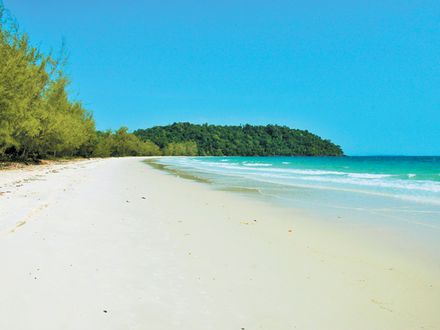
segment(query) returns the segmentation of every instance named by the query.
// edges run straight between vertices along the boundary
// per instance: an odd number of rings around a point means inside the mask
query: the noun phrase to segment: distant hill
[[[197,147],[195,154],[203,156],[342,156],[343,152],[340,146],[336,145],[329,140],[320,137],[305,130],[294,129],[284,126],[273,125],[261,126],[246,125],[242,126],[222,126],[205,124],[201,125],[188,123],[175,123],[167,126],[158,126],[146,129],[135,130],[134,134],[142,140],[152,142],[159,146],[162,150],[166,150],[169,146],[188,142],[195,143]]]

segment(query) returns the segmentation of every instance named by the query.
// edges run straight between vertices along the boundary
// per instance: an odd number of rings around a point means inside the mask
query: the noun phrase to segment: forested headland
[[[338,156],[343,154],[340,147],[309,132],[276,125],[260,126],[232,126],[198,125],[187,123],[177,123],[167,126],[159,126],[130,133],[126,127],[113,131],[97,131],[92,113],[83,106],[82,102],[69,95],[69,79],[64,69],[67,58],[63,55],[56,57],[43,51],[31,43],[27,34],[20,31],[16,22],[2,6],[0,1],[0,161],[19,160],[23,161],[65,157],[88,157],[174,155],[240,155],[244,156],[299,155],[325,155]]]
[[[174,150],[168,150],[168,154],[183,154],[178,147],[180,145],[186,146],[186,154],[205,156],[339,156],[344,155],[341,147],[305,130],[294,129],[284,126],[273,125],[261,126],[243,125],[239,126],[199,125],[188,123],[175,123],[171,125],[138,130],[133,133],[144,141],[151,141],[164,150],[172,146],[177,146]],[[189,141],[193,144],[188,145]]]

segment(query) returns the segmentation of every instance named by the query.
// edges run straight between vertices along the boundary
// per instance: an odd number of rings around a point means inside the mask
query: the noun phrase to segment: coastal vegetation
[[[142,141],[133,134],[129,133],[127,127],[123,127],[115,132],[109,131],[102,132],[98,131],[96,134],[96,138],[91,155],[95,157],[124,156],[136,156],[141,155],[146,156],[159,155],[162,153],[159,147],[150,141]]]
[[[81,101],[72,99],[68,94],[69,79],[63,70],[67,58],[63,55],[56,58],[50,54],[46,54],[31,44],[28,36],[19,30],[16,23],[2,6],[0,1],[0,160],[25,160],[58,157],[71,157],[145,155],[160,154],[159,148],[149,141],[141,141],[124,127],[116,131],[96,132],[95,123],[91,112],[85,109]]]
[[[144,141],[152,141],[165,151],[170,150],[169,146],[182,143],[192,142],[194,147],[190,149],[193,153],[202,156],[290,156],[294,155],[307,156],[339,156],[344,155],[341,147],[306,130],[292,129],[288,127],[275,125],[259,126],[246,125],[240,126],[199,125],[188,123],[175,123],[167,126],[158,126],[147,129],[139,129],[133,133]],[[191,154],[182,152],[179,154]],[[178,150],[186,150],[182,148]]]
[[[340,147],[307,131],[274,125],[260,126],[234,126],[198,125],[187,123],[181,123],[138,130],[131,134],[125,126],[117,130],[97,131],[92,113],[84,107],[81,101],[73,98],[69,93],[69,78],[65,72],[66,57],[63,50],[58,58],[46,53],[31,43],[28,36],[20,31],[17,24],[3,8],[0,0],[0,161],[12,160],[35,161],[46,158],[75,157],[102,157],[167,155],[172,156],[187,155],[191,156],[220,155],[262,156],[281,155],[325,155],[338,156],[343,154]]]

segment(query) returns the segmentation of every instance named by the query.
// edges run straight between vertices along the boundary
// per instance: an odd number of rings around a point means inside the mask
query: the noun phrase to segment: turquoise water
[[[231,188],[257,191],[260,196],[294,207],[301,207],[314,212],[324,212],[332,216],[342,214],[343,210],[360,211],[364,216],[368,213],[369,219],[373,213],[376,218],[394,219],[440,228],[440,157],[273,157],[172,157],[159,159],[159,162],[173,169],[177,169],[204,179],[208,179],[217,187],[226,189]]]

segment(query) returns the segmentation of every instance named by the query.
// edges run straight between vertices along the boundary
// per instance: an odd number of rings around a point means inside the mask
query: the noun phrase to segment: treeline
[[[182,143],[192,143],[196,154],[202,156],[296,156],[339,156],[344,155],[341,147],[306,130],[292,129],[285,126],[272,125],[262,126],[253,126],[249,125],[239,126],[199,125],[188,123],[176,123],[166,126],[158,126],[147,129],[139,129],[133,133],[143,141],[151,141],[157,145],[163,150],[168,150],[170,145]]]
[[[97,132],[92,114],[84,108],[80,101],[70,99],[68,92],[69,80],[63,70],[65,60],[62,55],[57,59],[50,54],[46,54],[31,44],[27,35],[20,32],[15,22],[6,12],[0,2],[0,160],[24,160],[56,157],[89,156],[108,156],[147,155],[160,153],[159,148],[151,142],[141,141],[135,136],[123,128],[115,132]]]
[[[79,100],[73,100],[68,93],[69,79],[63,69],[65,62],[64,56],[57,58],[45,53],[31,44],[27,35],[20,32],[13,20],[5,12],[0,0],[0,160],[35,160],[54,157],[91,157],[167,155],[175,156],[182,155],[196,156],[215,155],[267,156],[278,155],[325,155],[338,156],[343,154],[340,147],[309,132],[276,125],[260,126],[231,126],[201,125],[182,123],[137,130],[132,134],[124,127],[116,131],[97,132],[92,114],[82,104]]]

